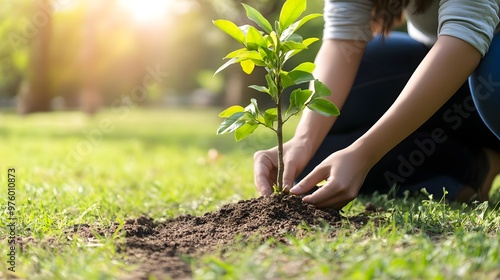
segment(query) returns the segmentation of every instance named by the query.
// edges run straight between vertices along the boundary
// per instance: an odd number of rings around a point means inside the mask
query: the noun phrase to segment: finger
[[[328,182],[313,193],[304,197],[303,200],[306,204],[307,203],[311,204],[317,207],[320,207],[320,205],[325,205],[329,203],[329,202],[336,203],[336,196],[334,192],[332,192],[332,186],[328,186],[330,182],[326,181]]]
[[[254,182],[257,189],[261,195],[271,195],[273,192],[272,186],[273,182],[271,179],[271,173],[272,167],[264,161],[262,157],[256,157],[254,164]]]
[[[296,174],[296,168],[292,167],[289,166],[292,164],[286,164],[285,167],[283,177],[284,187],[285,185],[284,191],[288,193],[294,184],[294,182]]]
[[[326,168],[320,167],[316,167],[315,169],[304,178],[289,191],[293,194],[300,195],[305,193],[313,188],[320,182],[324,180],[328,177],[328,169]]]
[[[269,171],[264,168],[260,165],[261,166],[256,166],[255,169],[254,182],[257,189],[261,195],[270,195],[273,193],[272,186],[272,181],[270,181]]]
[[[305,202],[313,205],[319,208],[329,208],[340,209],[347,204],[347,203],[355,198],[355,195],[351,194],[347,189],[342,188],[338,185],[334,185],[334,180],[330,178],[325,185],[312,194],[304,197],[303,200]]]
[[[338,197],[334,197],[318,204],[311,203],[309,199],[311,195],[304,197],[303,200],[306,203],[308,203],[313,205],[318,208],[329,208],[333,209],[340,210],[346,205],[348,204],[350,200],[340,200]]]

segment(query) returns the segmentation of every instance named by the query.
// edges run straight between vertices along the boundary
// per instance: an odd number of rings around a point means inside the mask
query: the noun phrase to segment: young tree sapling
[[[323,15],[316,13],[310,14],[299,19],[306,9],[306,0],[287,0],[283,5],[278,19],[273,26],[259,11],[246,4],[242,4],[249,19],[257,24],[262,30],[250,25],[239,26],[228,20],[220,19],[212,22],[219,28],[240,43],[243,47],[228,54],[224,59],[230,59],[220,67],[215,73],[216,74],[233,64],[239,63],[244,73],[251,74],[256,66],[265,68],[267,86],[250,85],[250,88],[268,94],[276,106],[263,112],[259,108],[255,99],[251,99],[251,103],[245,107],[237,105],[228,108],[218,115],[225,119],[218,128],[217,134],[234,133],[235,139],[239,141],[252,134],[259,125],[269,128],[276,133],[278,145],[278,168],[275,192],[280,194],[284,191],[283,178],[284,167],[283,154],[283,126],[291,117],[300,114],[306,107],[324,116],[335,116],[339,114],[338,108],[325,97],[331,94],[330,90],[312,75],[316,65],[311,62],[304,62],[290,71],[284,70],[285,63],[291,58],[307,48],[319,38],[303,38],[296,33],[306,22]],[[311,83],[310,89],[299,88],[292,91],[289,98],[289,106],[285,111],[282,104],[284,91],[290,87],[308,82]]]

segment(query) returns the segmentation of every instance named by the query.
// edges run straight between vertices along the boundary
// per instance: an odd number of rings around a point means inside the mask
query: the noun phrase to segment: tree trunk
[[[83,84],[80,93],[80,107],[82,111],[90,115],[92,115],[98,111],[102,106],[102,97],[98,74],[96,67],[99,57],[95,41],[96,35],[97,16],[100,5],[99,1],[93,0],[95,1],[89,1],[88,0],[84,26],[83,58],[82,65]]]
[[[45,112],[51,110],[51,100],[49,76],[50,54],[50,46],[52,31],[52,11],[51,0],[33,0],[34,6],[34,13],[27,28],[33,29],[35,32],[31,42],[30,51],[31,60],[28,75],[28,84],[25,90],[19,93],[18,110],[19,114],[27,114],[37,112]]]

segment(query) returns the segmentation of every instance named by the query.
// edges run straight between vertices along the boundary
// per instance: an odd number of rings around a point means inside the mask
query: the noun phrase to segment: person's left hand
[[[312,194],[303,197],[303,201],[314,205],[319,208],[331,208],[340,209],[357,197],[359,191],[371,167],[367,158],[359,153],[353,147],[348,147],[332,154],[321,163],[309,174],[290,190],[291,194],[300,195],[306,193],[317,185],[321,181],[326,180],[325,184]]]

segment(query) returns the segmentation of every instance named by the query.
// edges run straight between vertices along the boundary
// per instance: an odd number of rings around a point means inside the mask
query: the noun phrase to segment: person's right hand
[[[277,180],[278,162],[278,148],[276,147],[270,149],[259,151],[254,154],[254,183],[260,195],[271,195],[273,192],[273,185],[275,185]],[[311,148],[307,143],[297,140],[292,139],[284,144],[284,162],[285,166],[283,182],[284,180],[285,191],[288,191],[293,185],[295,179],[305,167],[311,158],[312,156]]]

